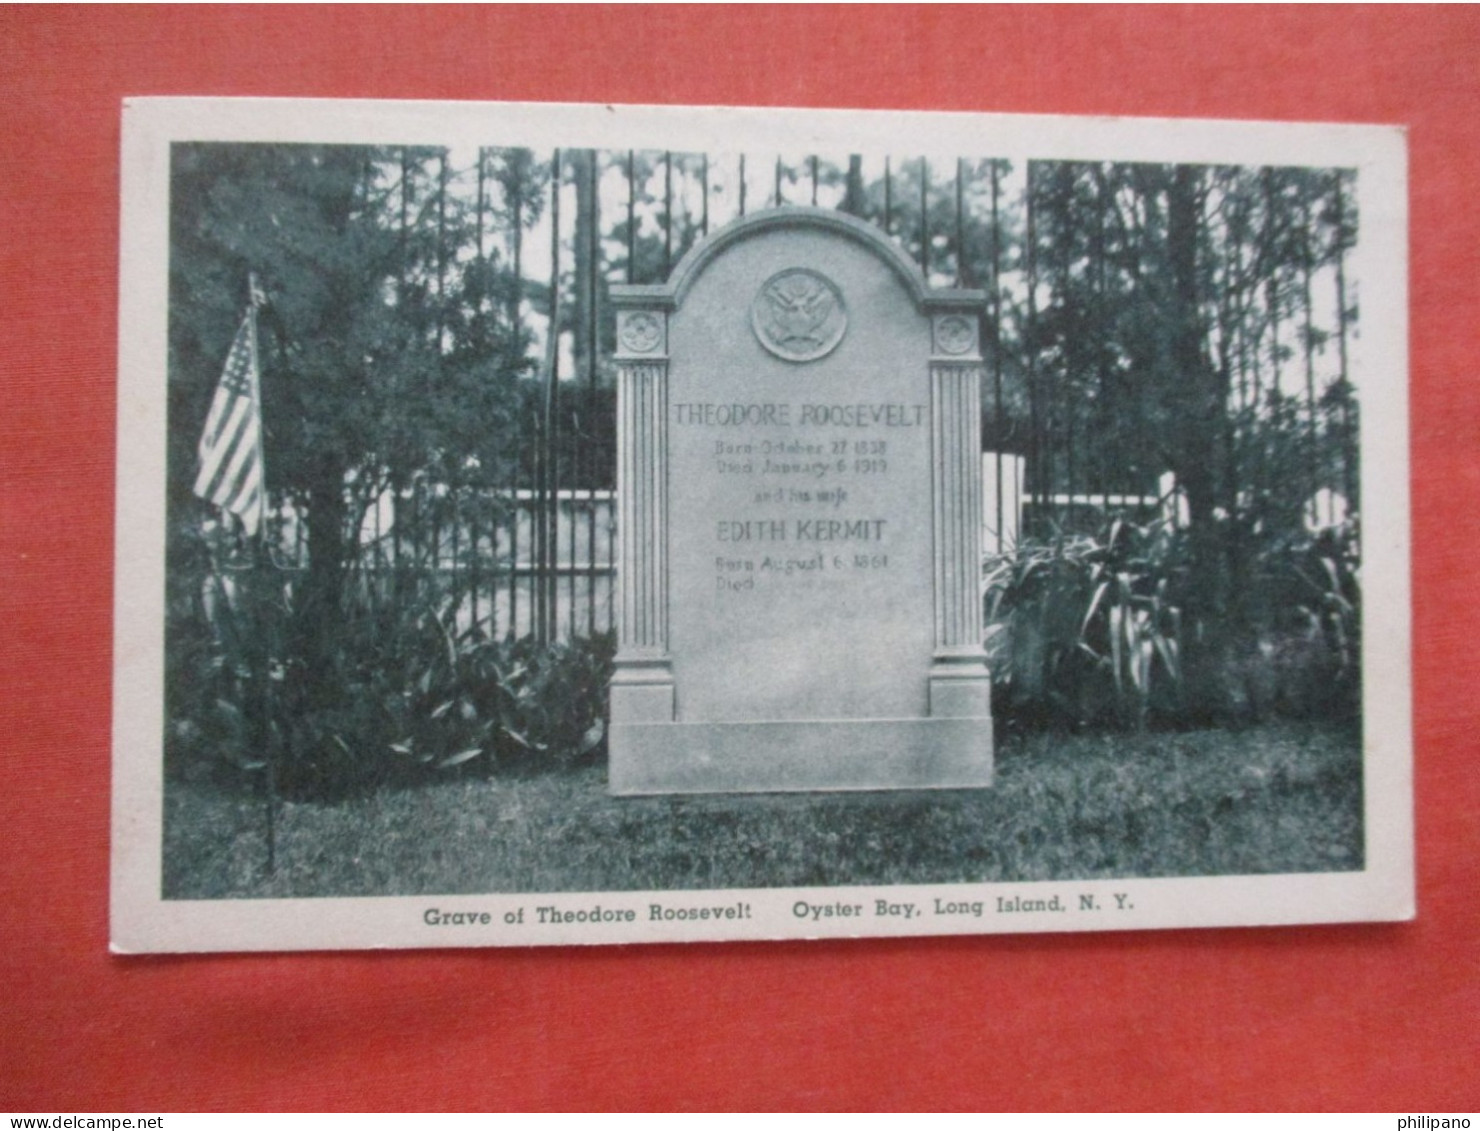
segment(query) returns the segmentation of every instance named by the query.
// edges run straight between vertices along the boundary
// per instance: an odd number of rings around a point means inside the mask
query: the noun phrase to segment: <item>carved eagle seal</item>
[[[752,324],[760,343],[776,356],[792,361],[811,361],[826,355],[839,343],[846,327],[846,316],[840,292],[830,280],[814,270],[797,267],[784,270],[768,279],[759,290],[752,304]]]

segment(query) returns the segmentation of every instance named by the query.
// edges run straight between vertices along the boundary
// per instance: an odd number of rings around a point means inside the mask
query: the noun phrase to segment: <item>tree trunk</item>
[[[1029,414],[1029,431],[1027,449],[1027,476],[1030,487],[1029,500],[1036,504],[1044,492],[1044,475],[1040,460],[1040,424],[1036,364],[1039,345],[1037,338],[1037,235],[1036,228],[1037,212],[1034,188],[1035,166],[1031,161],[1028,166],[1025,209],[1026,213],[1026,244],[1024,253],[1027,291],[1027,310],[1025,351],[1026,359],[1025,374]],[[1039,518],[1035,508],[1035,521]]]
[[[845,212],[863,218],[866,200],[862,171],[862,159],[860,155],[854,154],[849,157],[845,194],[841,209]]]
[[[344,535],[347,513],[344,485],[345,471],[342,461],[332,456],[325,456],[313,462],[308,485],[308,525],[309,567],[302,582],[295,617],[301,656],[308,665],[309,674],[326,671],[324,665],[314,661],[333,660],[323,652],[338,636],[336,629],[341,617],[345,571],[346,548]]]
[[[588,374],[593,371],[598,344],[595,340],[594,293],[596,282],[593,266],[594,254],[596,250],[597,188],[594,174],[595,150],[577,150],[570,154],[571,175],[576,190],[573,243],[573,269],[575,307],[571,323],[575,374]]]
[[[1336,229],[1335,246],[1338,356],[1339,360],[1339,381],[1341,388],[1341,441],[1342,487],[1352,514],[1359,510],[1359,478],[1355,470],[1357,446],[1350,410],[1351,390],[1348,381],[1348,336],[1349,316],[1345,270],[1346,252],[1348,247],[1345,196],[1343,189],[1343,172],[1337,171],[1334,181],[1334,200]]]
[[[1201,222],[1197,171],[1189,166],[1177,166],[1168,185],[1167,251],[1172,283],[1169,318],[1173,387],[1169,391],[1176,416],[1175,473],[1188,502],[1191,572],[1186,611],[1192,630],[1184,639],[1184,670],[1191,704],[1197,713],[1220,714],[1224,699],[1220,676],[1227,652],[1227,619],[1230,582],[1222,530],[1215,517],[1224,451],[1222,428],[1225,418],[1223,381],[1205,354],[1199,306],[1198,237]]]
[[[309,452],[300,486],[307,491],[309,564],[295,596],[292,633],[294,652],[304,663],[306,682],[312,695],[337,694],[338,653],[342,637],[345,577],[354,548],[348,536],[349,505],[345,487],[349,459],[340,445],[325,444]],[[331,148],[325,166],[337,174],[333,182],[336,190],[323,199],[324,214],[332,231],[345,239],[356,222],[357,190],[365,182],[354,150]],[[337,301],[330,304],[319,333],[341,359],[347,355],[355,303],[351,295],[359,280],[344,281],[349,293],[339,293]]]

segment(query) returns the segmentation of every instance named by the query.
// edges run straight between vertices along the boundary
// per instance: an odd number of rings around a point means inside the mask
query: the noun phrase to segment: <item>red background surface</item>
[[[650,1107],[1322,1108],[1473,1112],[1480,1107],[1480,755],[1475,734],[1480,542],[1480,321],[1476,309],[1480,102],[1480,10],[1458,9],[635,9],[0,9],[0,736],[0,1107],[15,1110]],[[1411,128],[1412,432],[1419,917],[1414,924],[801,944],[120,959],[107,954],[109,744],[120,99],[145,94],[351,96],[909,108],[1403,123]]]

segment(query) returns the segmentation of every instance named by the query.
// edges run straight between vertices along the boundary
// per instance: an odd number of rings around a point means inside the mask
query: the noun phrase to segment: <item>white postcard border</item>
[[[919,112],[252,99],[159,99],[127,101],[123,127],[113,754],[112,945],[119,952],[587,944],[1268,925],[1412,918],[1414,911],[1407,391],[1407,140],[1399,128],[1361,125],[1052,117]],[[754,148],[796,152],[847,147],[854,151],[1242,165],[1313,165],[1357,168],[1362,233],[1350,263],[1361,286],[1362,323],[1355,346],[1362,401],[1365,870],[1360,872],[958,885],[294,899],[170,900],[162,899],[165,427],[170,143],[177,140],[542,145],[719,150]],[[929,916],[877,915],[880,903],[933,910]],[[1063,910],[1010,910],[1057,897]],[[936,902],[968,905],[964,913],[935,915]],[[542,907],[578,918],[540,922]]]

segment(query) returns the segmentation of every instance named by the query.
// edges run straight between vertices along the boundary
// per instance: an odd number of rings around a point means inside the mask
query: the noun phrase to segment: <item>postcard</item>
[[[118,953],[593,944],[1105,930],[1409,919],[1414,913],[1408,539],[1406,143],[1394,127],[789,109],[152,98],[124,104],[115,633],[112,945]]]

